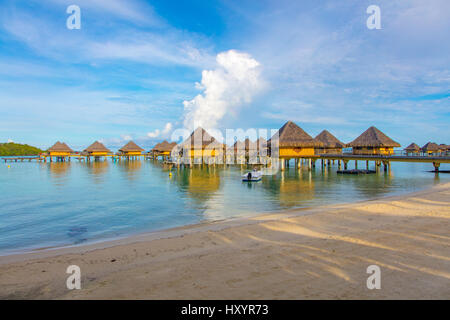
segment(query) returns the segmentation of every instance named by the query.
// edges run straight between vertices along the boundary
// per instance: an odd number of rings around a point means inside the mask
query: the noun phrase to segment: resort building
[[[50,162],[52,162],[52,157],[55,157],[57,161],[65,161],[66,157],[70,162],[70,157],[74,152],[66,143],[57,141],[54,145],[47,150],[48,152],[45,156],[45,157],[49,157]]]
[[[172,153],[173,148],[177,146],[177,143],[175,142],[170,143],[165,140],[164,141],[155,145],[151,152],[153,156],[154,157],[158,158],[156,157],[162,156],[164,160],[165,159],[171,156],[171,151]]]
[[[311,168],[311,157],[315,155],[315,147],[323,147],[323,143],[315,140],[301,128],[292,121],[289,121],[284,124],[274,136],[267,142],[270,149],[270,154],[272,158],[277,157],[276,153],[278,150],[278,158],[281,159],[281,170],[284,170],[285,166],[289,166],[289,159],[296,159],[296,167],[301,167],[301,158],[309,158],[309,168]]]
[[[344,143],[339,140],[332,134],[328,131],[327,130],[323,130],[320,134],[315,137],[315,140],[323,143],[323,147],[316,147],[315,150],[315,154],[342,154],[342,151],[345,145]]]
[[[100,157],[104,157],[109,156],[113,153],[108,149],[101,143],[97,141],[96,141],[83,151],[83,155],[87,156],[87,161],[88,159],[89,161],[91,156],[97,159]]]
[[[122,156],[131,157],[141,156],[144,149],[140,147],[135,143],[133,141],[129,141],[129,142],[119,149],[118,155]]]
[[[445,144],[440,144],[439,147],[440,152],[442,155],[446,155],[449,150],[450,150],[450,146]]]
[[[353,154],[362,155],[394,155],[394,147],[400,147],[401,145],[397,142],[393,140],[386,135],[378,129],[373,126],[369,128],[353,141],[345,145],[348,147],[352,147]]]
[[[421,148],[421,152],[425,154],[432,154],[439,153],[440,151],[440,146],[433,142],[428,142]]]
[[[278,144],[279,152],[279,157],[284,159],[297,158],[312,156],[315,154],[314,148],[319,147],[323,147],[323,143],[315,140],[301,128],[292,121],[287,121],[279,130],[268,142],[269,148],[273,149],[273,146]],[[274,149],[270,151],[273,153]]]
[[[241,164],[248,163],[256,164],[262,158],[268,156],[267,147],[267,142],[268,141],[261,137],[255,141],[251,141],[248,137],[243,141],[236,141],[233,146],[227,150],[227,159],[227,163],[233,163],[228,161],[229,157],[235,157],[237,163]]]
[[[195,163],[209,163],[207,164],[215,163],[219,163],[223,162],[223,156],[226,146],[218,141],[208,133],[205,129],[199,127],[194,130],[188,138],[178,146],[180,155],[184,158],[185,163],[191,163],[192,160]]]
[[[411,144],[404,149],[404,150],[407,155],[410,154],[416,154],[420,152],[420,148],[417,144],[413,143],[411,143]]]

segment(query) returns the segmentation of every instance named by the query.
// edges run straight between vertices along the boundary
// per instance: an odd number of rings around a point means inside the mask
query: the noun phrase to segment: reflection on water
[[[428,164],[393,163],[391,172],[366,175],[340,175],[336,173],[337,165],[322,170],[320,166],[311,171],[291,168],[273,175],[265,175],[260,182],[241,182],[241,175],[247,171],[238,167],[195,167],[191,169],[171,169],[158,162],[139,160],[113,162],[109,160],[85,162],[21,163],[0,166],[0,254],[39,247],[56,246],[96,241],[138,233],[195,223],[205,220],[212,220],[243,216],[289,208],[305,208],[319,205],[354,201],[418,190],[437,183],[450,181],[450,175],[430,173],[431,168]]]
[[[48,170],[48,172],[55,185],[60,186],[64,186],[65,183],[67,183],[67,178],[70,172],[70,167],[71,169],[70,163],[66,162],[53,162],[46,164],[42,164],[41,169]]]
[[[130,159],[130,160],[126,159],[122,159],[119,161],[117,161],[116,165],[117,165],[121,172],[123,172],[128,180],[132,181],[138,178],[140,173],[138,172],[141,170],[142,166],[142,161],[140,160],[134,160]]]
[[[82,162],[81,165],[84,165],[88,170],[89,175],[93,182],[99,184],[104,182],[106,173],[109,171],[109,167],[110,165],[108,161],[102,159],[97,161],[92,161]]]
[[[286,171],[274,176],[269,176],[264,179],[262,184],[265,189],[272,194],[272,197],[277,198],[281,207],[285,208],[294,207],[299,204],[314,198],[315,190],[314,182],[312,178],[312,171],[307,171],[289,170],[291,171]]]
[[[202,206],[204,206],[205,202],[211,198],[218,190],[220,186],[220,177],[216,168],[209,167],[202,168],[197,167],[187,170],[172,170],[171,180],[175,183],[181,192],[189,194],[187,195],[195,200]]]

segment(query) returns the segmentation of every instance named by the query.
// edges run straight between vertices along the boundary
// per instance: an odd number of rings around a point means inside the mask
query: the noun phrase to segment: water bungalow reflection
[[[109,167],[110,165],[108,161],[88,161],[84,164],[88,170],[89,176],[93,179],[95,183],[100,183],[104,181],[104,177],[107,172],[109,171]]]
[[[70,176],[70,172],[71,166],[70,162],[50,162],[46,167],[48,168],[48,172],[50,176],[54,181],[56,185],[64,185],[66,180]]]
[[[139,173],[142,168],[142,161],[140,160],[133,160],[129,159],[131,160],[122,161],[118,161],[116,164],[122,173],[124,173],[127,179],[131,181],[131,180],[135,180],[139,177]]]
[[[195,167],[187,170],[178,170],[173,172],[171,179],[176,183],[180,190],[182,192],[194,199],[202,202],[211,198],[220,188],[220,178],[219,171],[212,167],[206,167],[202,168]]]
[[[263,188],[273,196],[279,199],[280,206],[286,208],[300,206],[304,203],[314,199],[315,195],[315,185],[313,180],[311,171],[306,171],[288,170],[273,176],[266,176],[262,181]]]

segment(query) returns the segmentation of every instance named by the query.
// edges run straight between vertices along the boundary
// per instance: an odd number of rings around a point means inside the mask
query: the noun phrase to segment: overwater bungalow
[[[315,150],[315,154],[342,154],[342,151],[345,145],[344,143],[339,140],[332,134],[328,131],[324,130],[320,133],[314,138],[315,140],[323,143],[323,147],[316,147]]]
[[[420,152],[420,148],[417,144],[413,143],[411,143],[411,144],[404,149],[404,150],[407,155],[410,154],[416,154]]]
[[[285,165],[289,165],[289,159],[296,159],[297,165],[298,167],[301,163],[298,159],[314,156],[316,147],[323,147],[323,143],[314,139],[301,128],[292,121],[289,121],[284,124],[274,136],[267,142],[270,149],[271,157],[274,157],[274,146],[278,145],[278,156],[281,160],[281,170],[284,170]]]
[[[218,163],[219,161],[223,161],[223,156],[226,146],[218,141],[208,133],[205,129],[199,127],[194,130],[188,138],[177,147],[180,149],[181,156],[187,161],[193,160],[195,164],[196,163]]]
[[[292,121],[288,121],[279,129],[278,133],[273,136],[268,142],[269,147],[272,148],[274,143],[278,143],[279,151],[279,158],[296,158],[312,156],[315,155],[314,148],[319,147],[323,147],[323,143],[315,140],[301,128]]]
[[[248,137],[243,141],[236,141],[233,146],[233,150],[231,150],[232,154],[236,156],[238,162],[242,164],[243,163],[249,163],[253,164],[260,163],[264,162],[266,157],[268,156],[268,151],[267,140],[261,137],[255,141],[251,141]]]
[[[433,142],[428,142],[421,148],[421,152],[425,154],[432,154],[439,153],[440,151],[440,146]]]
[[[157,157],[159,156],[168,157],[170,156],[173,149],[177,144],[178,143],[174,142],[170,143],[165,140],[163,142],[156,144],[153,148],[151,152],[152,152],[153,156]]]
[[[401,145],[397,142],[393,140],[386,135],[378,129],[373,126],[369,128],[353,141],[345,145],[348,147],[352,147],[353,154],[364,155],[390,155],[394,154],[394,147],[400,147]]]
[[[50,162],[52,162],[52,158],[55,157],[57,161],[65,161],[66,157],[70,162],[70,157],[74,152],[66,143],[57,141],[54,145],[47,150],[49,152],[43,156],[48,157],[49,157]]]
[[[89,161],[91,156],[97,159],[100,157],[104,157],[108,156],[112,154],[112,152],[101,143],[97,141],[96,141],[83,151],[83,155],[87,157],[88,162]]]
[[[144,149],[140,147],[135,143],[133,141],[129,141],[129,142],[119,149],[118,155],[121,156],[132,157],[136,157],[141,156]]]
[[[444,155],[446,155],[449,150],[450,150],[450,146],[445,144],[440,144],[439,147],[440,153]]]
[[[233,146],[231,152],[236,158],[236,162],[240,164],[242,164],[252,162],[256,162],[255,160],[257,157],[258,151],[258,147],[256,141],[252,141],[248,138],[247,138],[243,141],[236,141]]]

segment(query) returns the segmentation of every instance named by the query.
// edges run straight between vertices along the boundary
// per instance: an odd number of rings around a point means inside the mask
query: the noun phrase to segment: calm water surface
[[[303,208],[321,205],[356,201],[420,190],[441,182],[450,182],[450,174],[431,174],[432,164],[394,163],[390,174],[381,173],[370,175],[336,175],[337,165],[322,171],[319,165],[313,172],[304,171],[299,172],[293,168],[278,174],[264,176],[261,182],[245,183],[240,181],[241,171],[239,166],[225,168],[217,167],[173,170],[170,178],[168,171],[159,163],[144,160],[115,162],[107,161],[83,163],[77,161],[61,163],[0,163],[0,255],[47,247],[89,243],[145,232],[196,223],[202,221],[238,217],[290,208]],[[360,161],[359,168],[365,168],[365,163]],[[441,165],[442,170],[448,170],[449,166]]]

